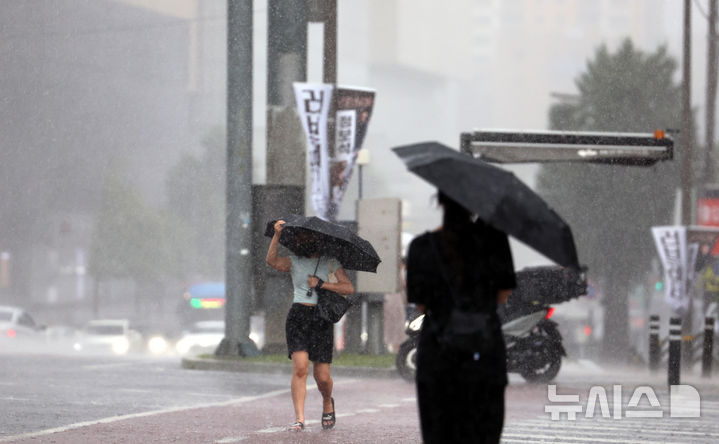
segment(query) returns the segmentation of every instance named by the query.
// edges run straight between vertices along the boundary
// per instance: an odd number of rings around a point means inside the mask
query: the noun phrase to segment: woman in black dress
[[[504,392],[507,381],[505,347],[499,319],[496,312],[498,303],[505,303],[516,284],[512,258],[507,235],[480,221],[473,222],[471,213],[441,192],[438,200],[444,209],[443,225],[436,231],[423,234],[414,239],[409,247],[407,269],[407,288],[408,302],[414,303],[426,314],[418,347],[416,376],[419,412],[424,443],[454,442],[499,443],[504,417]],[[485,338],[480,350],[472,352],[461,351],[447,344],[445,332],[452,309],[459,299],[468,311],[479,313],[486,318],[486,325],[481,334]]]

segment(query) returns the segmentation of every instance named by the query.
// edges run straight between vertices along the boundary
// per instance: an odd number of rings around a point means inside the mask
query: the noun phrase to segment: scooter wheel
[[[561,367],[561,356],[556,355],[551,358],[551,360],[542,366],[537,368],[525,368],[520,371],[521,376],[528,382],[533,383],[546,383],[552,381],[557,375]]]
[[[396,365],[398,372],[402,378],[409,382],[415,382],[416,366],[416,361],[417,345],[416,341],[409,340],[401,344],[396,357]]]

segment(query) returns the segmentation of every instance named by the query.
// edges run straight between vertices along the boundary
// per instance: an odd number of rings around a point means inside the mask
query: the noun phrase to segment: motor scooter
[[[548,382],[555,378],[561,367],[561,361],[566,352],[562,344],[562,338],[556,323],[550,319],[554,313],[553,303],[559,303],[587,294],[586,266],[579,270],[551,266],[549,267],[531,267],[517,272],[517,287],[507,303],[498,309],[507,354],[507,372],[519,373],[527,382]],[[405,324],[405,331],[408,337],[400,346],[396,358],[396,367],[400,376],[409,381],[414,381],[416,366],[416,356],[420,333],[425,315],[415,310],[409,314]]]

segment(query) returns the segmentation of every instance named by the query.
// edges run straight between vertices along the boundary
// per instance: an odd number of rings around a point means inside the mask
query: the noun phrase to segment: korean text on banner
[[[682,312],[688,309],[689,303],[689,299],[687,296],[687,258],[686,235],[686,228],[682,226],[662,226],[660,227],[652,227],[652,231],[657,249],[663,266],[666,284],[666,291],[665,298],[670,307],[677,312]]]
[[[328,149],[327,124],[332,102],[333,87],[329,84],[319,84],[293,83],[299,116],[307,137],[311,179],[312,186],[311,199],[313,207],[319,218],[326,219],[330,218],[331,189],[330,184],[330,155]]]
[[[350,180],[358,153],[361,148],[367,130],[375,99],[375,90],[350,87],[338,87],[336,91],[336,127],[335,150],[331,171],[332,197],[332,205],[335,211],[339,209],[341,202]]]

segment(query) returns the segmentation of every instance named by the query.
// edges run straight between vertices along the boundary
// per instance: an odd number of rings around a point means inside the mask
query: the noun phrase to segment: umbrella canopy
[[[510,172],[452,149],[438,142],[425,142],[393,148],[394,152],[403,160],[409,170],[435,186],[445,194],[492,226],[520,240],[561,265],[579,269],[577,253],[570,227],[545,201]]]
[[[297,254],[299,250],[298,245],[300,241],[298,237],[301,233],[305,233],[312,237],[318,244],[320,254],[334,257],[342,264],[343,268],[361,271],[376,272],[377,267],[381,260],[371,244],[355,234],[345,226],[320,219],[316,217],[309,217],[292,214],[279,219],[286,221],[278,242]],[[274,225],[277,220],[268,222],[265,232],[265,236],[272,237],[274,233]]]

